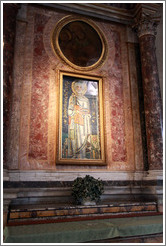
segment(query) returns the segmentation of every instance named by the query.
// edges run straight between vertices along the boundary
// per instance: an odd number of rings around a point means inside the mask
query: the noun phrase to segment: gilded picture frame
[[[58,144],[58,154],[57,163],[61,164],[98,165],[105,165],[104,137],[103,108],[103,89],[102,78],[93,76],[89,76],[78,74],[74,74],[66,72],[61,71],[59,75],[60,82],[59,85],[60,100],[59,101],[59,111]]]

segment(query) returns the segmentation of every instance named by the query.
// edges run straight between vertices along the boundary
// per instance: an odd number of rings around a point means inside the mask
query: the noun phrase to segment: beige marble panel
[[[13,92],[12,105],[10,119],[11,124],[10,127],[10,134],[8,150],[8,168],[11,169],[18,169],[19,167],[18,159],[19,153],[20,128],[21,107],[22,99],[24,75],[25,67],[24,69],[25,51],[25,34],[24,30],[25,30],[27,25],[26,22],[22,21],[17,21],[16,38],[15,43],[16,41],[15,53],[14,62],[13,83]]]
[[[140,122],[139,107],[138,88],[137,75],[136,66],[137,66],[136,62],[135,51],[135,45],[132,43],[128,43],[129,62],[130,80],[131,90],[132,106],[133,126],[134,137],[134,141],[135,161],[135,169],[138,170],[143,170],[144,166],[143,161],[142,140],[141,133],[141,127]]]

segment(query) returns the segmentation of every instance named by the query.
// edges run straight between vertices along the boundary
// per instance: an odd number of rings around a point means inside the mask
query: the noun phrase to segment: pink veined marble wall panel
[[[109,75],[111,75],[109,78],[109,91],[110,95],[111,111],[111,128],[112,148],[112,158],[113,162],[126,162],[127,158],[127,154],[125,138],[125,125],[124,110],[123,89],[122,67],[121,60],[122,60],[121,51],[120,38],[119,33],[113,31],[112,38],[115,44],[115,50],[116,50],[114,62],[113,66],[109,69]]]
[[[44,47],[43,38],[44,29],[50,17],[49,13],[46,15],[45,11],[37,9],[29,5],[27,15],[27,22],[25,48],[24,73],[24,78],[22,94],[21,114],[20,129],[20,134],[19,153],[18,160],[20,169],[26,169],[30,170],[35,169],[50,169],[55,168],[55,130],[55,104],[53,102],[54,108],[50,104],[55,96],[54,91],[55,93],[55,76],[52,76],[52,81],[50,82],[52,72],[50,68],[50,64],[49,57],[46,52]],[[15,49],[20,49],[17,45]],[[50,124],[50,118],[53,123]]]
[[[104,119],[106,143],[106,148],[107,168],[110,170],[125,170],[127,171],[135,169],[134,151],[133,142],[133,136],[132,113],[130,91],[129,77],[128,66],[128,53],[126,43],[126,32],[125,27],[118,25],[110,25],[106,23],[100,23],[99,25],[101,30],[103,31],[107,40],[108,47],[108,52],[107,59],[103,66],[98,71],[99,75],[103,77],[104,87],[104,99],[105,115]]]
[[[113,170],[133,170],[134,168],[132,143],[132,128],[131,111],[129,110],[131,106],[130,97],[130,90],[128,84],[128,78],[127,49],[125,45],[125,28],[121,26],[111,24],[98,21],[96,23],[106,37],[108,46],[108,53],[107,58],[103,65],[89,72],[83,71],[77,71],[61,61],[59,57],[54,52],[51,45],[51,34],[57,22],[65,16],[65,14],[41,9],[36,10],[31,6],[29,9],[29,20],[30,25],[27,30],[27,43],[25,68],[29,69],[25,73],[23,92],[22,112],[21,113],[20,147],[19,160],[21,169],[45,169],[56,168],[64,171],[65,166],[57,167],[55,162],[56,156],[58,109],[57,107],[59,98],[58,89],[59,91],[59,70],[75,73],[98,76],[103,78],[104,123],[106,140],[105,143],[105,149],[107,160],[107,166],[101,168]],[[93,170],[99,167],[88,167]],[[86,168],[84,167],[75,167],[77,169]],[[73,169],[74,167],[68,166],[67,168]],[[31,70],[31,75],[28,74]]]
[[[35,14],[34,23],[34,44],[33,51],[32,74],[31,98],[30,120],[30,124],[29,145],[29,153],[27,157],[42,160],[47,160],[48,156],[47,157],[48,135],[48,127],[49,93],[49,69],[48,63],[49,65],[49,59],[47,54],[45,51],[43,41],[43,32],[45,25],[48,21],[48,17],[40,14]]]

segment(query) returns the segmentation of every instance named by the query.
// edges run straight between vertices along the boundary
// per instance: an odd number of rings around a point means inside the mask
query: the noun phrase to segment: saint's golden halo
[[[81,94],[84,95],[85,94],[87,90],[87,86],[86,83],[81,81],[82,80],[74,80],[76,81],[72,82],[72,90],[76,96],[78,94],[76,90],[75,89],[75,85],[79,83],[80,84],[82,85],[82,89],[83,89]]]

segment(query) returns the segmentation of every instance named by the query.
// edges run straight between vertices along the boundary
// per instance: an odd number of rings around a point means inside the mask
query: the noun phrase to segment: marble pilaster
[[[158,21],[148,15],[142,15],[137,22],[136,26],[137,32],[139,39],[140,51],[141,55],[142,77],[143,82],[144,98],[145,117],[146,125],[147,144],[148,152],[148,164],[150,170],[162,170],[163,153],[162,126],[162,106],[159,79],[155,49],[155,41],[156,29]]]
[[[3,6],[3,117],[4,121],[3,126],[4,131],[3,140],[3,146],[4,168],[8,168],[6,166],[7,148],[8,149],[7,143],[8,139],[8,133],[10,117],[11,100],[12,90],[13,69],[14,49],[15,36],[16,22],[16,16],[18,11],[19,5],[20,4],[8,3],[4,3]]]

